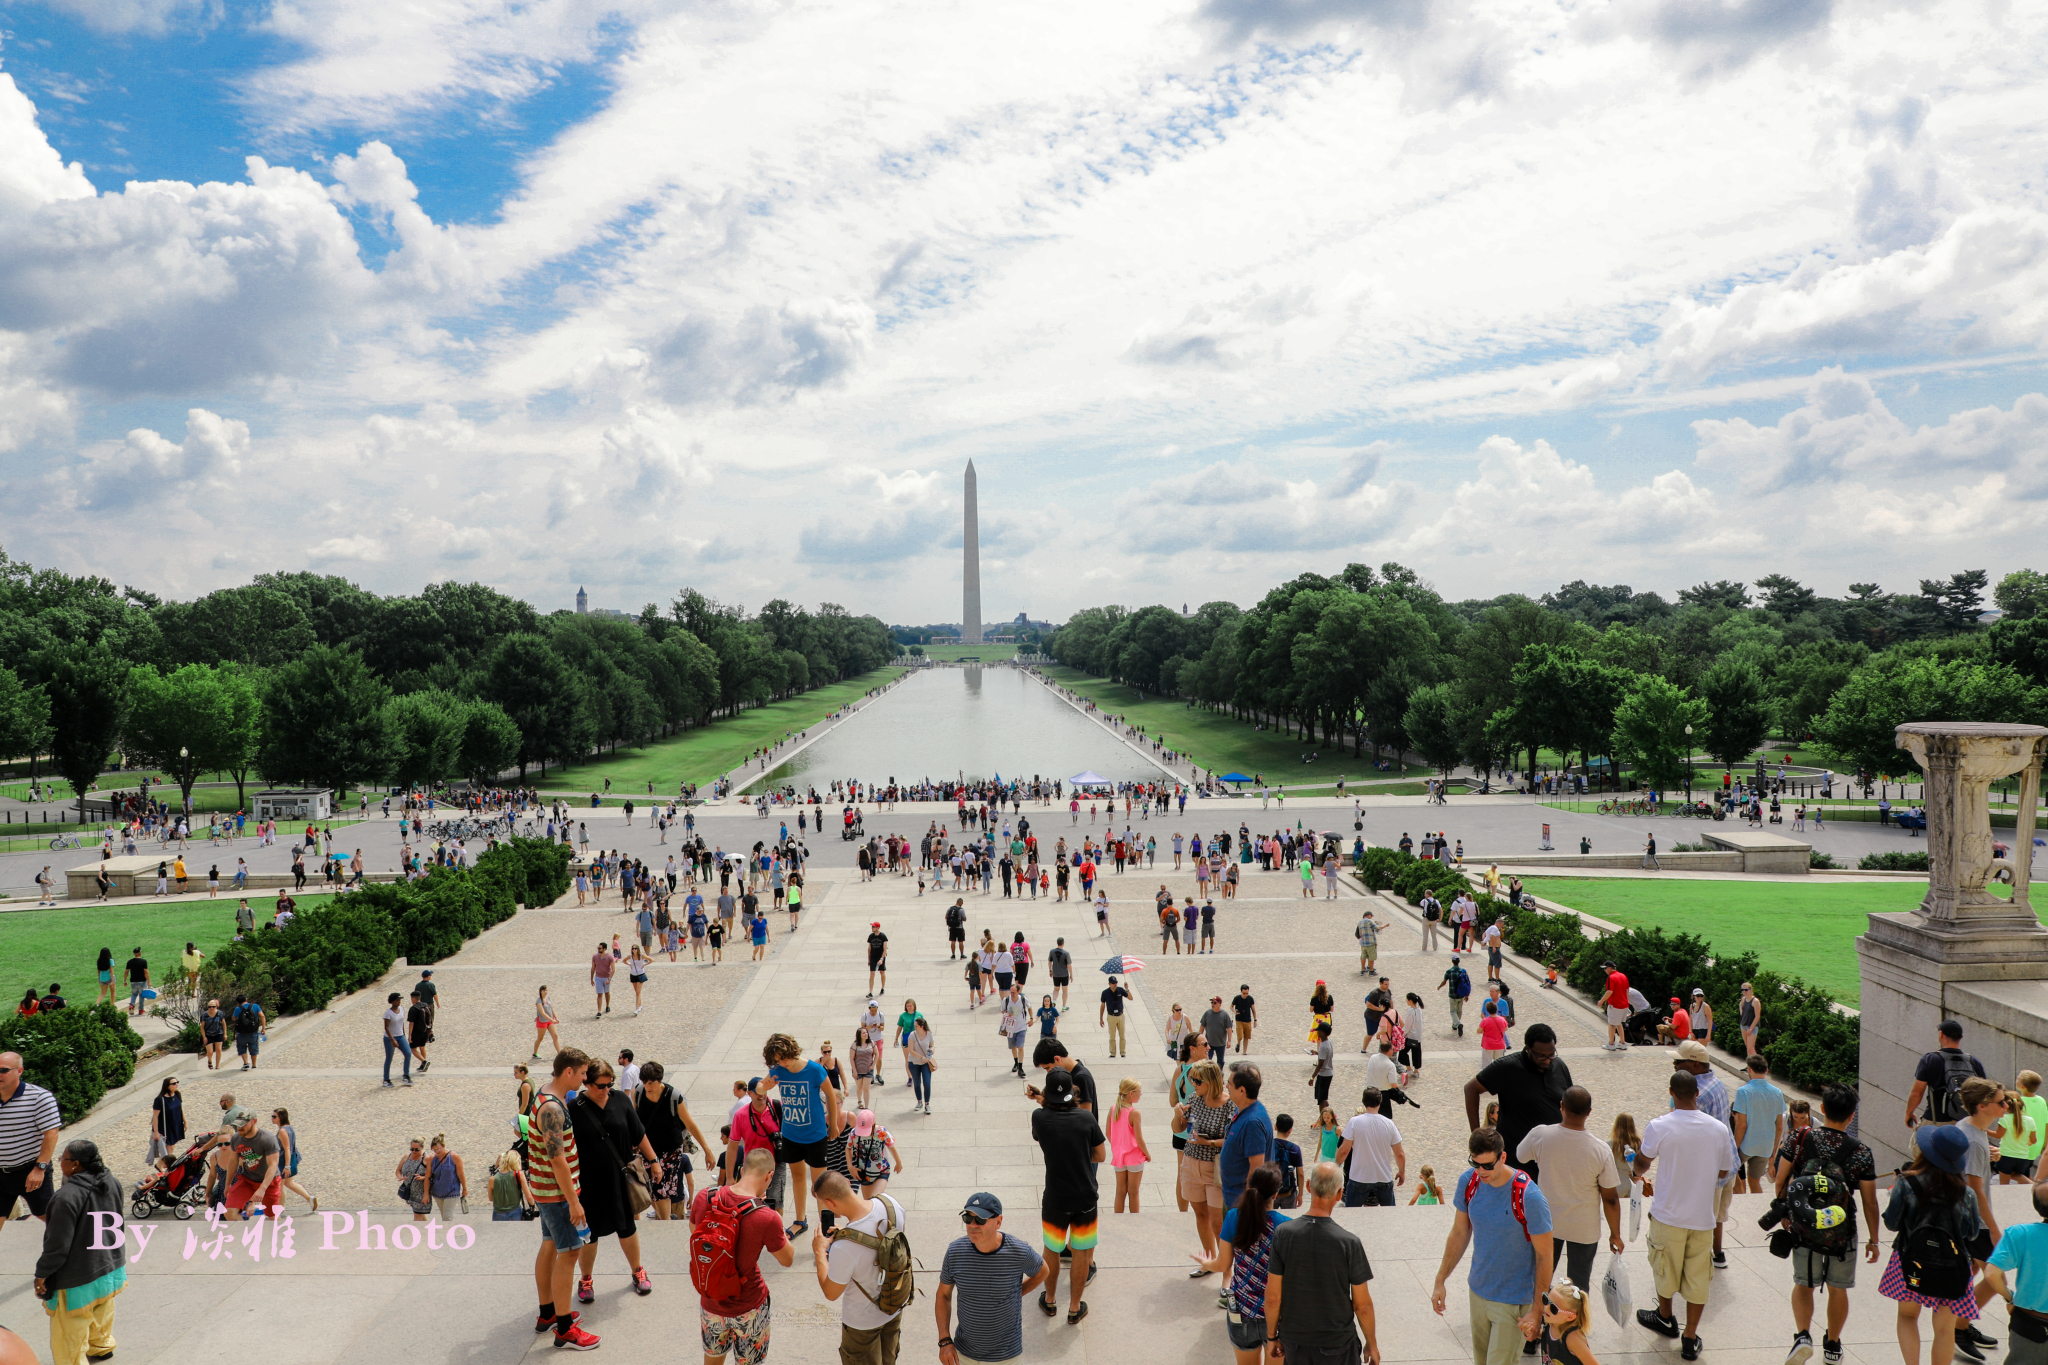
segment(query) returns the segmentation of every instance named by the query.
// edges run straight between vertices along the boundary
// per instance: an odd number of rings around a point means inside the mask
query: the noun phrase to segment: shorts
[[[700,1305],[700,1334],[703,1353],[708,1356],[732,1355],[738,1365],[759,1365],[767,1356],[770,1331],[772,1298],[765,1298],[757,1308],[736,1317],[723,1317]]]
[[[2000,1155],[1993,1164],[1993,1169],[1999,1173],[2028,1179],[2032,1178],[2037,1165],[2036,1160],[2025,1158]]]
[[[886,956],[878,957],[870,956],[868,963],[868,971],[873,972],[886,970]]]
[[[35,1163],[29,1162],[18,1166],[0,1169],[0,1218],[10,1217],[18,1200],[25,1201],[31,1214],[41,1218],[46,1214],[57,1185],[56,1171],[46,1172],[43,1182],[38,1189],[29,1192],[25,1187],[28,1176]]]
[[[1746,1155],[1744,1159],[1744,1174],[1747,1178],[1760,1180],[1766,1176],[1772,1158],[1768,1155]]]
[[[1083,1211],[1062,1211],[1042,1208],[1042,1233],[1045,1250],[1056,1253],[1063,1251],[1084,1252],[1093,1250],[1097,1242],[1097,1209],[1093,1208]]]
[[[113,974],[109,971],[102,971],[98,973],[98,981],[103,984],[111,982]]]
[[[1013,973],[1003,972],[996,972],[995,975],[998,988],[1006,994],[1013,983]]]
[[[1195,1159],[1182,1152],[1177,1179],[1177,1194],[1190,1205],[1207,1204],[1218,1210],[1225,1208],[1216,1161]]]
[[[1051,977],[1051,985],[1055,988],[1066,988],[1069,984],[1069,978],[1064,976],[1055,975]]]
[[[1488,965],[1492,968],[1500,968],[1503,964],[1503,957],[1502,950],[1498,948],[1491,948],[1487,950]]]
[[[229,1209],[243,1210],[256,1193],[256,1183],[238,1175],[227,1190],[225,1202]],[[275,1215],[281,1207],[282,1181],[273,1181],[267,1190],[263,1207]]]
[[[1856,1249],[1852,1241],[1845,1255],[1830,1257],[1809,1248],[1793,1246],[1790,1257],[1794,1285],[1809,1287],[1826,1286],[1843,1289],[1853,1288],[1856,1277]]]
[[[600,995],[609,993],[611,982],[610,977],[597,977],[593,979],[593,992]]]
[[[1267,1320],[1263,1317],[1245,1317],[1232,1310],[1227,1317],[1227,1332],[1233,1347],[1241,1351],[1259,1351],[1263,1353],[1269,1349]]]
[[[1726,1222],[1739,1181],[1731,1176],[1727,1183],[1716,1187],[1714,1197],[1714,1213],[1717,1224]]]
[[[537,1033],[543,1033],[555,1023],[551,1020],[537,1019],[534,1024]]]
[[[964,926],[949,928],[948,935],[949,941],[958,942],[964,942],[966,937]]]
[[[259,1035],[253,1032],[248,1033],[236,1032],[236,1051],[238,1055],[246,1055],[253,1058],[257,1056],[259,1051]]]
[[[1009,1035],[1008,1046],[1012,1049],[1022,1049],[1026,1041],[1028,1030],[1022,1030]]]
[[[1609,1025],[1618,1026],[1626,1023],[1631,1016],[1631,1011],[1626,1008],[1617,1007],[1610,1004],[1605,1008],[1606,1021]]]
[[[582,1242],[570,1217],[566,1201],[540,1201],[536,1205],[544,1239],[552,1243],[558,1253],[573,1253],[580,1250]]]
[[[1196,929],[1192,927],[1186,927],[1183,931],[1183,941],[1187,944],[1192,944],[1196,942]]]
[[[1126,1165],[1112,1165],[1112,1170],[1121,1173],[1142,1173],[1148,1164],[1145,1160],[1141,1159],[1132,1164]]]
[[[1689,1305],[1706,1304],[1712,1271],[1712,1229],[1685,1229],[1669,1227],[1652,1218],[1648,1222],[1647,1241],[1656,1295],[1662,1299],[1681,1295]]]
[[[799,1142],[784,1138],[777,1158],[784,1164],[793,1165],[800,1163],[822,1171],[827,1165],[827,1142],[823,1138],[810,1142]]]

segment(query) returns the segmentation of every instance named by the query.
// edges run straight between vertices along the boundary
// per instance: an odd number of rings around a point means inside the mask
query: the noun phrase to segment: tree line
[[[1991,591],[2002,616],[1985,625],[1986,570],[1921,581],[1917,593],[1886,593],[1877,583],[1853,583],[1846,598],[1829,598],[1785,575],[1698,584],[1669,601],[1657,593],[1576,581],[1545,594],[1447,602],[1412,569],[1390,562],[1377,569],[1352,563],[1334,577],[1303,573],[1247,608],[1218,600],[1186,613],[1163,605],[1095,607],[1078,612],[1047,641],[1046,652],[1066,666],[1295,733],[1308,745],[1416,753],[1445,773],[1463,763],[1483,772],[1537,769],[1542,750],[1583,765],[1606,756],[1658,787],[1676,786],[1695,752],[1733,765],[1773,735],[1814,745],[1832,761],[1861,774],[1904,773],[1912,762],[1893,746],[1893,726],[1909,720],[2048,721],[2048,576],[2032,570],[2013,571]]]
[[[753,614],[684,588],[665,611],[650,603],[637,616],[548,612],[478,583],[436,583],[414,596],[380,596],[336,576],[277,572],[182,603],[96,576],[75,576],[14,561],[0,549],[0,756],[49,766],[83,795],[115,752],[169,774],[186,796],[203,772],[232,774],[246,806],[246,780],[331,787],[384,781],[426,785],[575,762],[603,749],[638,744],[881,666],[897,652],[884,623],[828,602],[811,612],[777,598]]]

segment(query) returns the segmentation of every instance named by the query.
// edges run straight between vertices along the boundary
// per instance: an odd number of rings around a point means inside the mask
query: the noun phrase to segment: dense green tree
[[[387,777],[401,755],[385,710],[391,694],[387,686],[370,670],[359,652],[322,644],[270,672],[264,685],[262,733],[256,765],[268,781],[326,787],[344,798],[352,785],[375,783]]]
[[[1748,608],[1750,601],[1747,587],[1743,583],[1725,580],[1703,582],[1679,592],[1680,603],[1706,607],[1723,607],[1733,609]]]
[[[1859,667],[1835,695],[1826,711],[1814,724],[1814,735],[1822,752],[1849,769],[1875,776],[1914,772],[1913,759],[1897,748],[1895,730],[1899,724],[1930,721],[1972,721],[2039,724],[2048,716],[2048,695],[2006,664],[1942,659],[1927,655],[1887,653]]]
[[[230,772],[238,781],[238,804],[246,808],[246,776],[259,746],[262,712],[258,689],[250,676],[231,661],[219,665],[189,664],[165,675],[149,664],[136,667],[129,673],[121,744],[130,758],[168,772],[179,785],[184,809],[191,809],[191,790],[201,772]]]
[[[1771,574],[1755,581],[1755,586],[1762,592],[1762,607],[1783,617],[1790,618],[1812,610],[1819,601],[1818,594],[1788,576],[1781,574]]]
[[[2048,615],[2048,575],[2031,569],[2020,569],[2007,574],[1999,583],[1994,591],[1994,602],[2009,618],[2028,619]]]
[[[1409,747],[1446,777],[1467,754],[1456,689],[1448,684],[1434,684],[1415,689],[1410,695],[1408,708],[1402,720]]]
[[[1920,580],[1921,608],[1937,620],[1941,628],[1952,634],[1975,629],[1978,615],[1983,611],[1984,592],[1988,584],[1988,571],[1980,569],[1952,574],[1948,580]]]
[[[464,702],[462,735],[458,756],[458,770],[473,781],[491,782],[517,761],[521,737],[518,727],[501,706],[491,701],[471,699]]]
[[[470,703],[449,693],[432,689],[394,696],[384,709],[396,756],[390,775],[396,783],[409,787],[436,788],[459,770]]]
[[[104,643],[96,647],[60,648],[54,658],[43,661],[44,687],[49,702],[50,754],[55,770],[72,784],[83,819],[85,794],[96,785],[122,731],[128,668],[114,649]]]
[[[42,689],[25,683],[13,669],[0,666],[0,758],[8,759],[41,752],[51,738],[49,698]]]
[[[1611,743],[1613,755],[1653,789],[1672,790],[1683,784],[1693,743],[1711,722],[1710,707],[1687,690],[1659,677],[1638,677],[1616,708]],[[1695,735],[1688,737],[1686,727],[1691,726]]]
[[[1860,642],[1837,640],[1804,643],[1779,659],[1774,681],[1775,718],[1781,734],[1797,743],[1809,733],[1812,723],[1856,667],[1869,657],[1870,650]]]
[[[1763,682],[1756,670],[1740,657],[1723,656],[1707,672],[1700,682],[1700,696],[1712,713],[1702,737],[1695,737],[1709,755],[1726,767],[1742,761],[1762,743],[1768,733],[1771,710]]]
[[[2008,665],[2035,685],[2048,685],[2048,615],[2032,615],[2024,617],[2004,619],[1994,624],[1989,632],[1989,654],[1994,661]]]
[[[522,782],[530,766],[572,762],[586,754],[593,736],[583,701],[584,686],[545,637],[535,633],[520,633],[504,638],[487,662],[480,684],[481,695],[499,706],[518,728],[520,737],[515,759]]]

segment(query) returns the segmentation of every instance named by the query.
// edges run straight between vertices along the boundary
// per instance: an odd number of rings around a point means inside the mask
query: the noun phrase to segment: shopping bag
[[[1642,1219],[1642,1181],[1632,1181],[1629,1201],[1630,1223],[1629,1241],[1633,1242],[1640,1236]]]
[[[1618,1325],[1627,1326],[1633,1319],[1632,1289],[1622,1254],[1614,1253],[1601,1282],[1602,1300],[1608,1314]]]

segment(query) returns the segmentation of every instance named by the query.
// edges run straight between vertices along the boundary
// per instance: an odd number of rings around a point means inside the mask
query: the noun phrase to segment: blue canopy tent
[[[1250,782],[1252,778],[1241,773],[1235,772],[1223,775],[1217,780],[1226,782],[1241,783]]]

